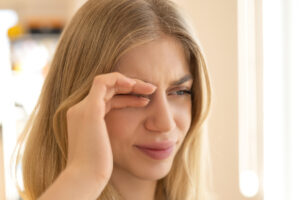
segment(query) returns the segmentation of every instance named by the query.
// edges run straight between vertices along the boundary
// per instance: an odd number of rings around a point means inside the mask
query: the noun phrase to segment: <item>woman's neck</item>
[[[155,193],[157,181],[145,180],[139,178],[118,167],[114,167],[114,169],[111,178],[111,182],[112,184],[119,192],[124,198],[124,200],[154,200],[155,198]]]

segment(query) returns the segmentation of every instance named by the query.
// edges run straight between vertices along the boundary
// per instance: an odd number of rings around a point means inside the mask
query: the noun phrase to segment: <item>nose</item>
[[[165,93],[156,91],[154,95],[152,97],[147,109],[147,117],[145,122],[145,126],[149,131],[154,132],[169,132],[175,128],[176,126],[171,108],[170,109],[170,104]]]

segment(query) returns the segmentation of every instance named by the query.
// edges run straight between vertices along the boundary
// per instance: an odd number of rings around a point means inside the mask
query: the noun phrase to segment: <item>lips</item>
[[[142,152],[146,155],[153,159],[158,160],[160,160],[168,158],[172,153],[174,149],[175,145],[175,143],[173,142],[166,142],[164,143],[158,143],[147,145],[141,145],[143,146],[138,145],[134,146],[136,147]]]
[[[151,150],[163,150],[167,149],[175,144],[175,142],[169,141],[165,141],[167,142],[155,143],[154,143],[146,145],[134,145],[140,148],[150,149]]]

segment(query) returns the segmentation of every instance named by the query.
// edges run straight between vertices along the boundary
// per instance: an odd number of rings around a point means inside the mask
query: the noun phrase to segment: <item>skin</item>
[[[183,141],[190,126],[191,120],[191,95],[179,92],[181,90],[190,90],[193,82],[192,78],[179,85],[171,85],[172,81],[177,81],[185,75],[191,75],[181,43],[174,38],[169,36],[164,35],[155,40],[136,47],[124,54],[120,61],[116,71],[130,78],[139,79],[152,84],[157,87],[156,91],[152,94],[147,96],[150,101],[145,107],[129,107],[110,110],[105,117],[108,132],[112,148],[114,165],[111,180],[113,184],[120,192],[126,200],[153,200],[157,181],[167,175],[171,168],[175,156]],[[162,160],[156,160],[151,158],[140,151],[133,145],[140,145],[151,144],[155,142],[160,142],[170,140],[176,142],[175,148],[171,155],[167,158]]]
[[[117,188],[125,200],[153,200],[157,181],[167,175],[171,168],[174,158],[186,135],[191,123],[191,96],[181,91],[191,90],[192,84],[192,79],[176,85],[170,84],[186,75],[190,75],[189,67],[185,59],[183,48],[179,42],[171,37],[164,35],[157,39],[136,47],[127,52],[121,59],[117,68],[116,72],[98,75],[94,79],[88,95],[82,100],[68,109],[67,114],[68,150],[67,166],[49,188],[40,196],[38,200],[69,200],[96,199],[102,192],[109,181]],[[147,156],[133,145],[148,145],[156,142],[160,142],[170,140],[175,143],[174,150],[168,158],[161,160],[155,160]]]

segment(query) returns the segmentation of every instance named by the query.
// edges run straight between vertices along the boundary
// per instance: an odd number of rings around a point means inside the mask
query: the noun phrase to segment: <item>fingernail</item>
[[[141,97],[142,101],[144,101],[144,103],[148,104],[150,101],[150,99],[143,97]]]
[[[148,85],[154,88],[155,89],[158,87],[150,83],[145,83]]]

